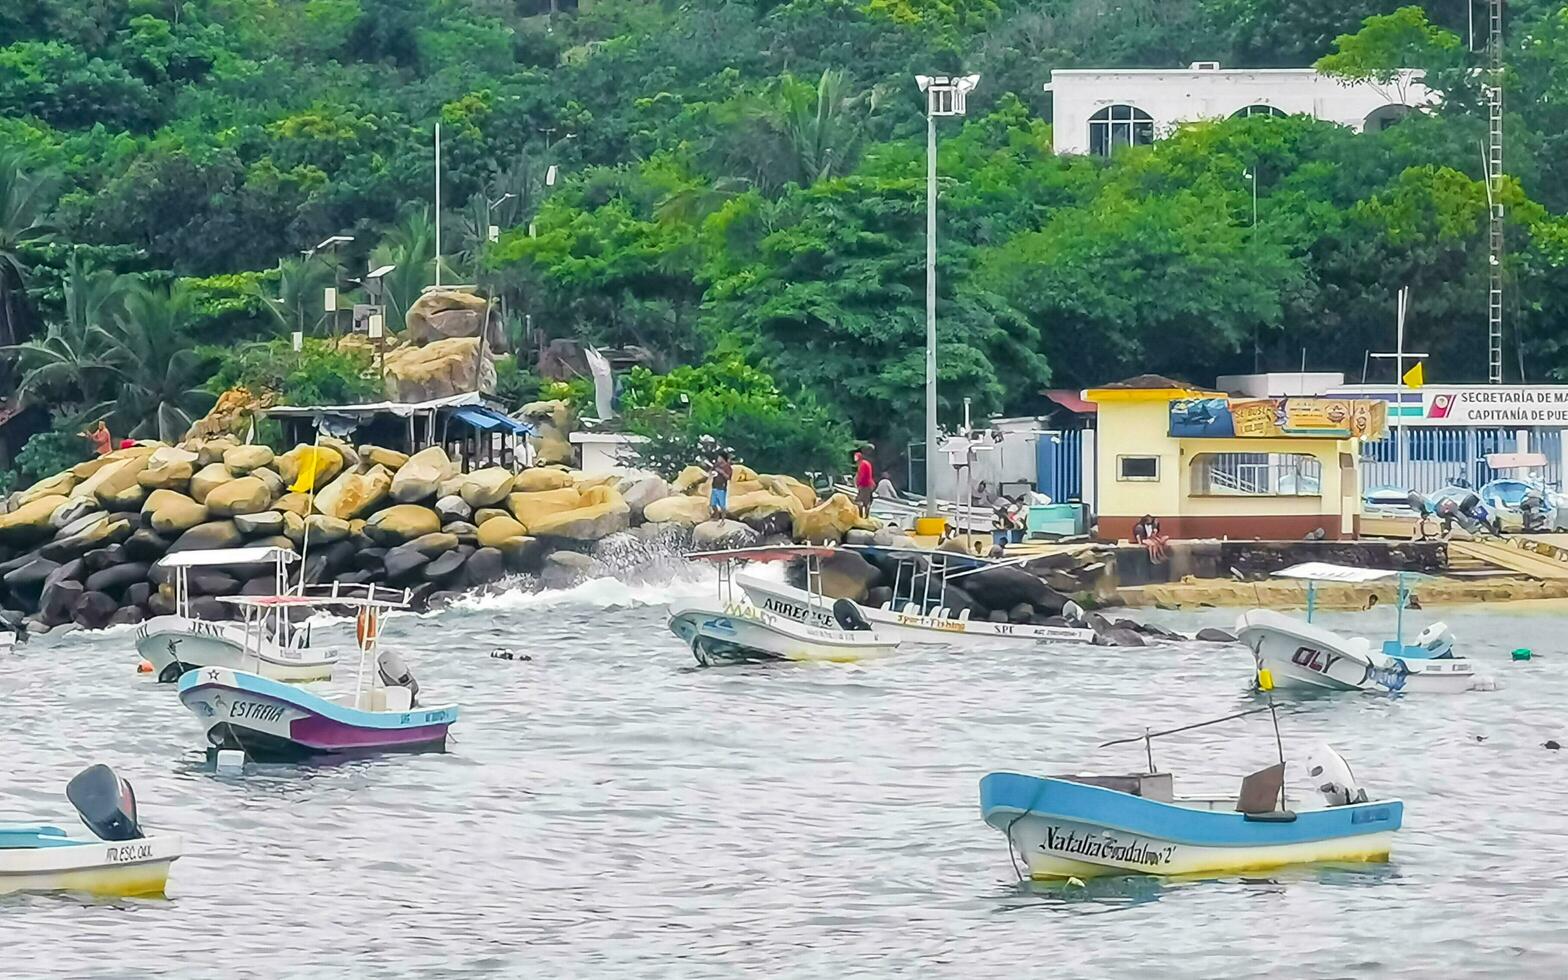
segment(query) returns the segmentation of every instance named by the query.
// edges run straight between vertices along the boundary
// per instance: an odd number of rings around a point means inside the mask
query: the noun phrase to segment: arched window
[[[1232,114],[1232,118],[1245,118],[1254,116],[1273,117],[1286,117],[1288,113],[1274,106],[1260,103],[1246,106]]]
[[[1130,105],[1118,104],[1104,107],[1089,118],[1089,150],[1092,155],[1108,156],[1118,147],[1130,145],[1147,145],[1153,142],[1154,132],[1152,117],[1142,110]]]
[[[1412,110],[1409,106],[1398,104],[1389,104],[1376,109],[1366,117],[1363,123],[1363,132],[1380,132],[1394,125],[1404,118]]]

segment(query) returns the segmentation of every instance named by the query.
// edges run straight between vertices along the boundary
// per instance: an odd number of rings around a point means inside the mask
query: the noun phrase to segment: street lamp
[[[1257,258],[1258,216],[1258,175],[1255,167],[1244,170],[1243,177],[1250,182],[1252,195],[1252,221],[1251,234],[1252,260],[1255,265]],[[1261,351],[1259,326],[1255,321],[1254,328],[1254,375],[1261,371]]]
[[[926,301],[926,516],[935,517],[938,512],[935,489],[938,476],[937,445],[936,306],[936,246],[937,166],[936,117],[965,115],[967,96],[978,84],[979,74],[963,76],[916,76],[917,85],[927,97],[928,132],[927,137],[927,170]]]
[[[340,335],[342,333],[338,311],[341,306],[339,299],[342,264],[338,252],[339,246],[353,242],[355,237],[347,235],[334,235],[317,244],[311,251],[316,252],[328,249],[332,250],[334,265],[334,285],[326,290],[324,307],[326,311],[332,313],[334,332]]]

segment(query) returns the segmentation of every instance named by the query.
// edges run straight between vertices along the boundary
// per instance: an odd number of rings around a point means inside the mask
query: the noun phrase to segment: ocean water
[[[688,579],[636,586],[603,579],[566,592],[491,596],[436,615],[393,619],[384,642],[408,655],[429,703],[458,702],[464,711],[448,753],[215,774],[203,757],[199,729],[169,688],[137,674],[130,632],[40,638],[0,663],[0,818],[78,826],[62,787],[81,766],[103,760],[134,782],[146,827],[185,835],[165,900],[101,901],[46,895],[0,897],[0,977],[1150,977],[1560,976],[1567,953],[1568,756],[1541,743],[1568,740],[1568,617],[1483,607],[1415,613],[1417,627],[1440,615],[1501,690],[1440,698],[1341,696],[1279,701],[1288,756],[1325,740],[1341,750],[1373,794],[1403,797],[1407,818],[1390,863],[1356,871],[1308,869],[1178,884],[1128,877],[1069,887],[1019,884],[1002,838],[978,819],[977,782],[986,771],[1124,771],[1142,764],[1141,744],[1099,749],[1100,741],[1231,713],[1259,703],[1247,690],[1251,660],[1242,648],[1178,643],[1138,649],[1006,647],[964,654],[926,648],[872,664],[701,669],[664,626],[664,602],[712,586]],[[1274,734],[1265,715],[1156,742],[1156,761],[1188,790],[1227,789],[1274,759]],[[1231,610],[1138,613],[1177,629],[1229,623]],[[1374,634],[1392,628],[1391,612],[1321,617]],[[316,642],[351,642],[351,623],[318,628]],[[491,659],[498,646],[532,655],[528,662]],[[1532,663],[1508,661],[1517,646],[1534,647]]]

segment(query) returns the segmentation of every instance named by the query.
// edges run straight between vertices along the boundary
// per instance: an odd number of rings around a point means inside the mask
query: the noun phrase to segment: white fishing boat
[[[224,667],[251,670],[267,678],[290,683],[329,679],[338,658],[337,653],[310,649],[310,628],[297,626],[289,619],[287,607],[272,607],[272,615],[251,625],[197,619],[190,614],[189,569],[197,567],[226,567],[273,564],[276,595],[288,593],[287,565],[299,558],[292,550],[276,546],[177,552],[163,557],[158,564],[174,570],[175,614],[153,617],[137,627],[136,651],[152,665],[154,675],[162,682],[175,682],[184,672],[197,667]]]
[[[73,837],[59,827],[43,824],[0,824],[0,893],[65,891],[115,897],[157,896],[164,892],[171,863],[182,855],[182,838],[176,834],[146,835],[138,823],[134,794],[129,783],[116,776],[106,765],[95,765],[78,774],[67,784],[66,795],[94,837]]]
[[[1471,662],[1454,654],[1454,637],[1443,622],[1430,623],[1411,644],[1404,641],[1403,618],[1409,595],[1406,573],[1311,562],[1278,571],[1277,576],[1308,581],[1307,618],[1303,620],[1271,610],[1254,609],[1239,616],[1236,626],[1237,638],[1253,652],[1256,684],[1262,689],[1288,688],[1389,693],[1455,693],[1495,687],[1494,681],[1475,675]],[[1318,581],[1367,584],[1395,577],[1399,578],[1396,636],[1377,648],[1365,637],[1348,637],[1312,623]]]
[[[769,661],[851,662],[890,655],[897,649],[898,641],[875,633],[852,601],[839,599],[833,606],[838,611],[832,625],[814,625],[761,609],[734,589],[733,568],[739,562],[773,562],[802,558],[810,564],[833,552],[832,548],[791,546],[779,548],[751,548],[690,554],[689,558],[716,562],[720,584],[715,599],[680,599],[670,604],[668,627],[689,646],[700,665]]]
[[[1087,626],[1002,623],[971,619],[967,608],[954,613],[947,605],[947,587],[986,567],[1015,564],[941,552],[891,548],[859,547],[844,550],[885,555],[896,563],[891,599],[878,607],[859,605],[858,612],[878,635],[907,643],[932,644],[973,649],[1006,641],[1072,643],[1094,643],[1096,632]],[[733,579],[753,604],[762,610],[815,626],[833,628],[840,624],[821,594],[741,571]]]

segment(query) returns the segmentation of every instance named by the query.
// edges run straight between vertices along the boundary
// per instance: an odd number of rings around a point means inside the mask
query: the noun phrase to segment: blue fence
[[[1053,501],[1063,502],[1083,499],[1083,429],[1069,429],[1057,431],[1042,431],[1036,445],[1036,481],[1039,490],[1051,497]]]
[[[1392,427],[1386,439],[1362,443],[1362,484],[1364,488],[1394,487],[1428,493],[1461,481],[1476,488],[1500,476],[1512,475],[1493,470],[1484,460],[1487,454],[1516,451],[1520,431],[1527,432],[1529,451],[1545,454],[1548,462],[1544,475],[1547,484],[1555,488],[1562,487],[1562,456],[1561,431],[1555,429]],[[1405,440],[1404,462],[1400,462],[1400,439]]]

